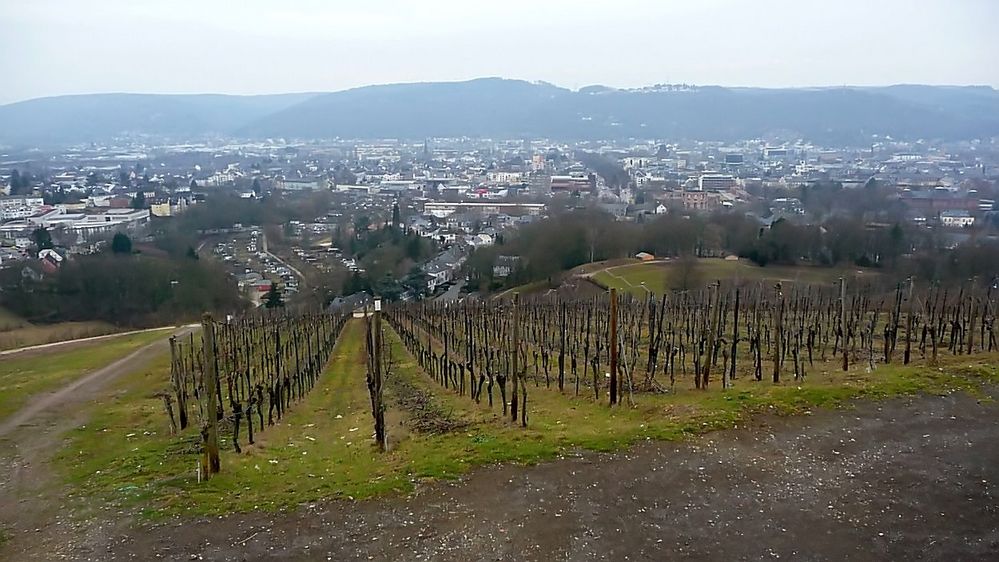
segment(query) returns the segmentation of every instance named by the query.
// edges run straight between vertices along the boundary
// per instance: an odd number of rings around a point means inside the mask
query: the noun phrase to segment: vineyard
[[[198,477],[206,478],[220,470],[219,450],[220,430],[228,436],[236,453],[241,452],[240,439],[245,433],[246,443],[253,444],[255,431],[259,434],[284,416],[293,403],[302,400],[315,385],[332,351],[348,315],[342,311],[336,314],[280,315],[276,314],[258,315],[218,322],[207,315],[203,318],[200,342],[192,334],[186,342],[171,338],[171,392],[161,393],[173,435],[183,430],[194,420],[201,432],[202,456]]]
[[[174,434],[194,423],[200,430],[200,476],[206,478],[219,471],[219,442],[230,442],[236,453],[283,416],[315,386],[350,315],[363,317],[366,385],[369,394],[374,441],[382,452],[387,450],[386,400],[383,389],[399,382],[393,367],[401,360],[391,341],[399,341],[422,373],[444,390],[473,404],[500,413],[513,425],[529,427],[533,392],[549,393],[599,403],[636,405],[643,395],[667,396],[686,389],[708,390],[789,379],[799,382],[819,373],[858,370],[870,373],[889,363],[935,365],[941,354],[966,355],[999,350],[994,330],[996,304],[994,287],[972,284],[956,289],[917,286],[911,281],[886,290],[871,285],[851,289],[843,282],[824,285],[763,285],[726,286],[719,281],[701,290],[640,298],[614,290],[590,299],[565,299],[558,296],[465,301],[458,303],[419,302],[394,304],[369,310],[316,314],[255,315],[219,322],[205,317],[200,338],[190,335],[185,341],[171,340],[171,391],[160,393]]]
[[[624,394],[632,405],[636,393],[671,392],[686,379],[697,389],[728,388],[741,377],[778,383],[786,376],[802,381],[817,364],[835,359],[845,372],[855,363],[866,370],[897,361],[907,364],[916,358],[936,362],[939,353],[964,354],[996,351],[995,320],[995,292],[992,287],[970,286],[954,291],[937,287],[916,288],[912,281],[886,292],[869,286],[848,293],[844,280],[835,285],[817,285],[726,287],[719,282],[702,290],[641,298],[611,292],[589,300],[563,300],[556,296],[498,302],[468,301],[460,304],[418,303],[391,307],[389,320],[423,368],[441,385],[478,402],[484,399],[492,406],[497,393],[503,412],[526,427],[528,418],[528,382],[561,392],[588,393],[597,401],[605,390],[610,404],[617,404]]]

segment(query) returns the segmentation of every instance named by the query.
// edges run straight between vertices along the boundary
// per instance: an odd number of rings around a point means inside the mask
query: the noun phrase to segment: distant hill
[[[782,89],[656,86],[626,90],[594,85],[574,91],[547,84],[493,78],[459,82],[398,84],[365,87],[331,93],[252,96],[106,94],[45,98],[0,106],[0,142],[11,144],[74,142],[105,139],[124,132],[181,138],[220,134],[251,138],[424,138],[430,136],[544,137],[563,139],[644,138],[683,138],[728,140],[776,134],[798,135],[817,142],[867,144],[873,134],[909,139],[958,139],[999,136],[999,92],[990,87],[909,86]]]
[[[186,95],[126,94],[113,93],[63,96],[36,99],[0,106],[0,143],[17,144],[59,144],[106,140],[118,135],[129,134],[184,138],[214,134],[230,135],[239,128],[249,123],[309,99],[315,94],[289,94],[250,96],[239,96],[208,94]]]

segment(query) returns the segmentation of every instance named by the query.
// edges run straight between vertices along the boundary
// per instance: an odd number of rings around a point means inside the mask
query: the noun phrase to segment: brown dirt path
[[[549,562],[560,560],[974,560],[999,559],[999,404],[962,394],[859,404],[855,410],[825,411],[797,418],[768,418],[745,428],[706,435],[690,443],[648,443],[621,454],[584,454],[533,467],[501,466],[479,470],[461,481],[429,485],[410,497],[358,502],[321,502],[280,514],[250,513],[197,521],[180,519],[108,532],[104,547],[74,552],[79,560],[535,560]]]
[[[99,397],[114,380],[142,368],[158,355],[168,351],[168,333],[163,339],[146,345],[106,366],[85,375],[57,390],[36,396],[15,413],[0,421],[0,526],[10,544],[0,545],[0,560],[17,559],[29,553],[55,557],[64,555],[73,556],[72,552],[65,552],[67,544],[72,544],[71,533],[79,534],[81,527],[63,514],[67,509],[61,486],[55,485],[47,466],[47,459],[58,450],[64,433],[86,421],[85,405]],[[184,328],[175,333],[188,334],[192,328]],[[35,533],[35,538],[29,541],[25,533]]]

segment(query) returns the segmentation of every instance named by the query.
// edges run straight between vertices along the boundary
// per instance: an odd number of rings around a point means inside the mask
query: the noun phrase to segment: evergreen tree
[[[10,195],[15,195],[19,193],[21,188],[21,177],[20,173],[18,169],[13,169],[9,181],[9,189]]]
[[[111,249],[114,254],[132,254],[132,242],[129,236],[121,232],[117,232],[112,239]]]
[[[133,209],[142,209],[146,208],[146,199],[144,191],[137,191],[136,196],[131,200],[131,205]]]
[[[10,195],[16,195],[27,194],[32,191],[31,184],[33,179],[30,173],[21,173],[16,169],[12,170],[9,182],[9,191]]]
[[[429,291],[428,285],[429,281],[429,277],[422,268],[418,266],[414,266],[406,277],[402,281],[403,287],[410,291],[412,295],[415,299],[419,300],[428,295]]]
[[[266,308],[270,309],[283,307],[284,304],[281,293],[276,284],[272,282],[269,290],[265,298],[265,302],[264,303]]]
[[[367,277],[362,275],[358,272],[354,271],[344,286],[343,293],[345,295],[350,295],[359,292],[366,292],[371,290],[371,284]]]
[[[366,232],[371,224],[371,219],[366,215],[359,215],[354,221],[354,234],[355,238],[360,237],[361,233]]]
[[[38,250],[49,249],[53,248],[53,242],[50,234],[47,228],[43,227],[37,227],[32,233],[31,238]]]
[[[420,236],[416,235],[412,235],[406,245],[406,253],[407,257],[415,261],[420,261],[423,249],[422,242]]]

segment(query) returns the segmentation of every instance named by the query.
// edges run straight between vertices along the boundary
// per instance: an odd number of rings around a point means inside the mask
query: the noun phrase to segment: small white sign
[[[374,301],[374,309],[377,313],[377,311],[381,311],[381,301],[380,299]]]

